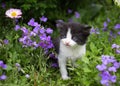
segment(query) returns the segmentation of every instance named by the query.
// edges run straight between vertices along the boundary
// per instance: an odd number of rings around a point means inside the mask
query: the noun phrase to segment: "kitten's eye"
[[[61,38],[65,38],[66,36],[65,35],[61,35]]]
[[[77,37],[75,37],[71,38],[75,41],[77,41]]]

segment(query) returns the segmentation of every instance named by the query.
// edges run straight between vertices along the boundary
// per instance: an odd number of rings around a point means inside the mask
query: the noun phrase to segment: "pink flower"
[[[5,12],[6,16],[12,18],[21,18],[22,13],[20,9],[17,9],[11,8]]]

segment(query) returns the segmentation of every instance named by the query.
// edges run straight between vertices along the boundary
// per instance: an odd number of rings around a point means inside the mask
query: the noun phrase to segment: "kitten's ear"
[[[90,33],[91,26],[85,25],[84,30],[85,35],[88,36]]]
[[[87,25],[85,25],[84,30],[84,31],[89,33],[91,28],[91,26]]]
[[[64,21],[62,20],[57,20],[56,23],[56,27],[58,28],[62,28],[64,24]]]

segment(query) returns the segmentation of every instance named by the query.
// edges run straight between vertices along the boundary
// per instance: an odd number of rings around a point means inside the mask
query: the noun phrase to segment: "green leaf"
[[[29,10],[31,6],[30,4],[23,4],[21,7],[25,10]]]
[[[94,43],[92,41],[90,44],[90,49],[96,56],[98,54],[98,50]]]
[[[7,69],[5,70],[9,71],[12,70],[12,66],[8,65],[7,64]]]
[[[89,60],[85,55],[82,59],[83,62],[89,64]]]
[[[87,67],[85,67],[83,68],[84,72],[88,72],[87,73],[92,71]]]

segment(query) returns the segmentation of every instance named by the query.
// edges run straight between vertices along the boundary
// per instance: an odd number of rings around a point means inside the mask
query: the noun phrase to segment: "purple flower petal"
[[[108,25],[106,21],[103,23],[104,28],[106,28]]]
[[[118,35],[120,35],[120,31],[119,30]]]
[[[53,32],[54,31],[50,28],[47,28],[46,31],[48,34],[52,34]]]
[[[9,42],[9,40],[5,39],[3,40],[4,44],[8,44]]]
[[[109,32],[111,33],[109,33],[111,37],[116,38],[116,34],[111,31]]]
[[[112,49],[117,48],[117,49],[120,48],[120,46],[116,44],[112,44]]]
[[[40,26],[36,26],[33,30],[33,32],[38,33],[38,32],[40,28]]]
[[[4,4],[3,2],[1,6],[3,7],[1,8],[3,8],[7,7],[6,6],[5,2]]]
[[[52,63],[51,66],[55,68],[59,67],[58,66],[58,64],[56,63]]]
[[[108,17],[107,20],[107,22],[110,22],[111,21]]]
[[[114,74],[113,77],[112,75],[110,79],[111,81],[111,82],[115,83],[116,81],[116,76]]]
[[[116,24],[114,27],[116,30],[119,29],[120,29],[120,24]]]
[[[110,86],[109,85],[109,80],[102,79],[101,81],[100,81],[102,85]]]
[[[0,59],[0,65],[4,64],[3,63],[2,59],[1,61]]]
[[[20,64],[18,63],[15,64],[16,67],[20,67]]]
[[[4,80],[8,77],[7,76],[3,74],[3,75],[0,76],[0,80]]]
[[[102,64],[103,65],[97,65],[96,68],[100,71],[105,71],[103,70],[107,69],[106,65]]]
[[[80,13],[76,11],[75,13],[75,17],[78,18],[80,18]]]
[[[41,28],[40,31],[41,34],[44,34],[45,33],[45,29],[43,28]]]
[[[3,69],[6,69],[7,67],[6,63],[5,65],[4,63],[2,66]]]
[[[114,62],[113,65],[116,69],[120,68],[120,63],[118,62]]]
[[[70,9],[68,9],[68,13],[71,14],[72,12],[72,10]]]
[[[30,18],[30,22],[29,20],[28,25],[33,26],[34,26],[34,23],[35,21],[33,17],[31,20]]]
[[[115,67],[109,67],[108,70],[114,72],[116,72],[117,71]]]
[[[100,34],[98,30],[99,29],[95,29],[93,27],[90,31],[91,34]]]
[[[116,52],[118,54],[120,54],[120,50],[117,49]]]
[[[30,20],[28,23],[29,26],[38,26],[39,25],[37,21],[36,23],[34,18],[33,18],[31,19]]]
[[[43,16],[39,19],[42,20],[40,21],[47,22],[47,17]]]
[[[18,25],[16,25],[14,29],[16,30],[14,31],[18,31],[21,27]]]
[[[29,32],[27,28],[26,27],[22,27],[21,29],[23,32],[23,33],[27,35]]]

